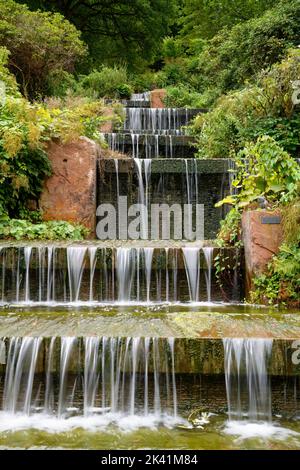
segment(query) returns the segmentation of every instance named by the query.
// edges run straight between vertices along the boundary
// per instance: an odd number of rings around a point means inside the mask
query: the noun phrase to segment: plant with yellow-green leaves
[[[15,80],[6,68],[9,53],[1,47],[0,52],[0,78],[4,86],[5,93],[4,98],[0,102],[0,216],[2,220],[9,218],[19,218],[24,211],[28,200],[37,199],[42,189],[42,184],[45,177],[51,174],[51,166],[45,150],[47,142],[53,138],[60,139],[64,142],[75,140],[81,136],[85,136],[102,143],[100,128],[104,122],[111,119],[115,122],[121,122],[121,115],[118,108],[109,112],[105,107],[103,101],[96,101],[88,98],[72,97],[67,97],[63,100],[36,102],[31,103],[20,94]]]
[[[229,158],[243,148],[249,142],[255,142],[260,135],[270,135],[287,151],[294,156],[298,155],[300,150],[300,116],[299,107],[293,103],[293,82],[300,78],[300,49],[291,49],[288,54],[281,62],[276,64],[270,69],[262,71],[254,84],[249,84],[240,90],[229,93],[220,97],[213,109],[209,113],[197,115],[189,131],[196,138],[198,150],[197,154],[198,158]]]

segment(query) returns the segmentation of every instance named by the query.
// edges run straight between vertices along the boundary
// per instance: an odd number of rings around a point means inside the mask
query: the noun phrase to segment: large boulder
[[[273,256],[278,253],[281,244],[283,239],[283,231],[281,221],[281,216],[279,211],[255,210],[244,212],[242,218],[242,236],[244,245],[245,253],[246,281],[246,285],[248,293],[253,288],[253,278],[265,272],[268,264]]]
[[[90,230],[92,237],[95,233],[96,215],[96,186],[97,160],[99,152],[98,144],[91,140],[83,137],[74,142],[68,143],[62,143],[59,141],[51,141],[48,145],[47,152],[52,165],[53,174],[45,181],[43,191],[40,198],[40,208],[43,210],[44,220],[64,220],[73,223],[78,223],[83,225]]]
[[[150,102],[151,108],[165,108],[164,101],[163,101],[166,95],[166,90],[164,89],[156,89],[150,92]]]

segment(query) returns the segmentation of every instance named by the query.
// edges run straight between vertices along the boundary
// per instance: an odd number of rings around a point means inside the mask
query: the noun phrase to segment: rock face
[[[96,219],[96,165],[99,149],[96,143],[82,136],[78,141],[64,144],[52,141],[48,146],[47,152],[52,165],[53,175],[45,181],[44,188],[40,200],[40,208],[43,210],[44,220],[63,220],[75,223],[80,223],[89,229],[91,236],[94,236]]]
[[[245,211],[242,217],[242,234],[245,250],[246,284],[247,293],[251,290],[253,283],[253,277],[264,272],[273,255],[277,254],[283,238],[283,233],[281,221],[280,212],[271,212],[264,210],[257,210],[255,211]]]
[[[150,97],[151,107],[152,108],[165,108],[164,102],[163,101],[166,95],[166,90],[164,89],[158,89],[151,91]]]

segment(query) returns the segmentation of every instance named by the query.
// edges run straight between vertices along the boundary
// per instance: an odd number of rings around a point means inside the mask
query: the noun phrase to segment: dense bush
[[[203,107],[203,95],[184,85],[178,85],[180,86],[168,87],[167,90],[167,94],[164,100],[166,107],[182,107],[195,108],[199,108]]]
[[[254,302],[271,304],[273,305],[284,304],[293,307],[300,307],[300,248],[299,244],[295,245],[291,245],[283,244],[280,248],[278,255],[274,256],[268,267],[268,269],[266,273],[259,276],[254,280],[255,289],[251,294],[251,300]]]
[[[297,162],[286,152],[269,136],[261,136],[255,144],[250,144],[243,149],[235,158],[236,176],[232,184],[239,191],[237,193],[227,197],[217,204],[231,204],[239,209],[247,207],[248,205],[262,197],[266,199],[267,203],[274,205],[284,204],[289,202],[296,198],[300,190],[300,168]]]
[[[198,156],[202,158],[212,158],[229,157],[232,152],[236,152],[243,148],[247,141],[255,141],[258,136],[268,133],[277,140],[284,149],[297,156],[300,146],[299,108],[292,103],[293,90],[293,81],[297,80],[300,75],[300,49],[292,49],[284,60],[267,71],[261,72],[256,84],[246,86],[241,90],[232,92],[219,98],[214,108],[207,114],[198,116],[191,127],[191,133],[197,138]]]
[[[126,68],[122,66],[117,66],[111,67],[103,66],[100,70],[96,70],[85,76],[79,81],[79,92],[81,86],[84,92],[96,98],[102,97],[111,98],[117,98],[124,97],[124,87],[126,87],[126,97],[130,96],[132,90],[129,84],[129,80]]]
[[[238,24],[231,29],[224,29],[207,43],[199,57],[198,67],[199,85],[203,91],[215,83],[217,88],[224,92],[241,86],[259,72],[277,62],[286,54],[287,48],[300,45],[300,0],[293,0],[288,2],[280,2],[273,8],[267,11],[261,16]]]
[[[83,240],[87,234],[87,229],[80,225],[74,225],[64,221],[53,221],[38,223],[34,224],[26,220],[11,219],[0,223],[0,239],[13,239],[20,240],[25,239],[32,240],[36,239],[41,240],[63,240],[67,239],[72,240]]]
[[[18,4],[11,0],[0,0],[0,45],[5,47],[10,51],[9,60],[9,67],[16,76],[24,94],[32,98],[49,93],[49,88],[52,74],[58,74],[62,72],[72,72],[77,61],[81,59],[86,53],[86,48],[80,38],[80,34],[72,24],[65,20],[63,16],[57,13],[39,12],[41,11],[32,12],[24,5]]]
[[[64,141],[74,140],[83,135],[101,141],[100,126],[106,120],[112,118],[111,113],[108,115],[101,101],[94,101],[87,98],[70,97],[63,100],[51,100],[41,103],[31,103],[19,94],[16,83],[5,67],[5,62],[7,58],[7,51],[1,49],[0,54],[2,61],[0,65],[0,78],[6,86],[0,105],[0,214],[5,217],[19,218],[26,205],[28,199],[37,199],[42,188],[44,178],[51,173],[50,163],[45,152],[45,143],[52,138],[58,138]],[[116,115],[115,120],[121,119]]]

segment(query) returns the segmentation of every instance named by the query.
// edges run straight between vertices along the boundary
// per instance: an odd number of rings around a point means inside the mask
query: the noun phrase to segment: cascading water
[[[138,202],[141,206],[141,210],[140,214],[141,220],[141,239],[149,239],[148,225],[148,221],[150,204],[150,194],[149,194],[151,174],[151,159],[142,159],[134,158],[138,180]]]
[[[186,188],[186,200],[188,205],[187,224],[188,222],[185,235],[187,239],[192,240],[193,238],[193,229],[194,211],[195,205],[199,203],[198,186],[198,179],[197,162],[198,161],[194,160],[184,159],[185,166]],[[189,168],[189,163],[191,163],[191,168]]]
[[[213,256],[214,248],[212,247],[203,247],[203,251],[206,263],[206,267],[205,274],[207,290],[207,301],[211,303],[212,291],[212,272]]]
[[[133,93],[131,96],[130,100],[133,101],[149,101],[150,99],[150,92],[145,92],[141,93]]]
[[[144,303],[156,302],[185,301],[195,302],[216,300],[212,286],[214,281],[213,258],[214,247],[186,246],[179,248],[144,246],[138,247],[125,245],[114,248],[100,247],[96,245],[70,246],[61,247],[54,245],[21,248],[9,247],[2,249],[2,260],[0,272],[0,296],[4,305],[8,303],[23,304],[70,304],[125,302]],[[236,290],[233,284],[231,295],[236,295]]]
[[[183,247],[183,253],[185,266],[188,282],[190,297],[191,302],[199,302],[199,295],[200,273],[200,248],[196,247]]]
[[[87,249],[86,247],[69,247],[67,251],[67,261],[69,277],[70,295],[70,301],[78,301],[81,284],[82,277],[84,266],[85,257]]]
[[[177,415],[177,394],[176,389],[174,339],[130,337],[125,338],[103,337],[87,337],[82,340],[74,337],[52,338],[48,348],[46,339],[30,337],[15,337],[7,340],[7,358],[2,410],[7,414],[21,416],[69,418],[76,415],[85,417],[98,416],[102,417],[102,423],[108,423],[126,416],[140,416],[146,418],[153,414],[158,424],[167,415],[176,419]]]
[[[270,380],[268,374],[268,364],[271,359],[273,339],[255,338],[223,338],[225,363],[224,364],[229,420],[239,420],[246,418],[251,421],[259,421],[257,420],[271,421],[271,395]]]

